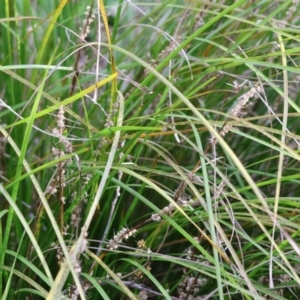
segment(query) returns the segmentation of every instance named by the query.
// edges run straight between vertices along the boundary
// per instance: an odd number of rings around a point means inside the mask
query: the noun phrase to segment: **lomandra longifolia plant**
[[[299,97],[299,32],[298,1],[144,1],[55,1],[5,1],[1,13],[0,94],[0,242],[0,299],[173,299],[199,300],[206,299],[298,299],[300,282],[299,271]]]

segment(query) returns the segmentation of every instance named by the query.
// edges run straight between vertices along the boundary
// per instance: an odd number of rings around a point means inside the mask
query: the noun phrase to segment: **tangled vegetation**
[[[0,193],[0,299],[140,299],[300,299],[300,218],[299,170],[300,164],[299,88],[300,74],[298,63],[300,33],[299,0],[182,1],[178,0],[136,2],[132,1],[3,0],[1,8],[0,97],[0,164],[1,170]]]

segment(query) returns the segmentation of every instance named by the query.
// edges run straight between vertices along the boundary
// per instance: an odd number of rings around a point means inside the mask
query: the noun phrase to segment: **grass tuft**
[[[147,1],[143,2],[125,1],[13,1],[5,0],[1,11],[0,98],[0,299],[72,299],[187,299],[299,299],[300,273],[300,231],[299,162],[300,136],[298,119],[300,115],[298,86],[300,73],[298,65],[300,22],[297,12],[298,1]]]

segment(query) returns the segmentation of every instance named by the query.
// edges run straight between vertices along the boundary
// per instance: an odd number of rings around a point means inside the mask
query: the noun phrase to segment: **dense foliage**
[[[300,271],[300,233],[299,156],[300,143],[299,70],[298,63],[300,32],[299,1],[244,1],[132,1],[2,0],[0,25],[1,48],[0,55],[0,155],[1,178],[0,185],[0,299],[295,299],[299,299]]]

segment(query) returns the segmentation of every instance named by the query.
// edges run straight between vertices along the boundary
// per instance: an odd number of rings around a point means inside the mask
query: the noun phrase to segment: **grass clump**
[[[5,1],[5,9],[1,10],[0,100],[1,130],[0,295],[1,299],[281,299],[298,299],[300,279],[299,274],[299,144],[298,66],[299,22],[297,7],[298,1],[151,1],[140,3],[129,1],[49,1]]]

